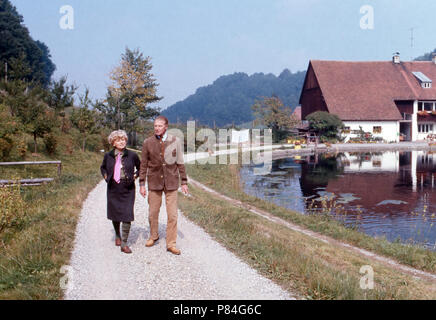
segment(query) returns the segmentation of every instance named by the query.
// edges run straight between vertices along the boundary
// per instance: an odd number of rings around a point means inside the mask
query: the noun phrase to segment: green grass
[[[0,233],[0,300],[7,299],[62,299],[63,292],[59,284],[60,278],[64,275],[59,272],[63,265],[68,265],[73,245],[75,230],[82,204],[89,192],[101,179],[99,168],[102,158],[102,154],[87,152],[83,153],[78,150],[70,155],[59,154],[51,157],[41,154],[29,156],[24,160],[31,161],[61,160],[63,165],[62,176],[49,184],[36,187],[21,187],[19,194],[25,205],[25,216],[20,224],[6,229]],[[35,166],[24,168],[3,168],[0,177],[30,178],[51,177],[57,176],[57,169],[55,165]]]
[[[199,189],[191,186],[190,190],[193,197],[180,196],[179,201],[180,208],[188,218],[202,227],[218,241],[262,274],[292,293],[296,293],[298,298],[311,299],[436,299],[434,284],[415,279],[346,249],[335,247],[266,220],[254,214],[233,205]],[[370,265],[374,268],[375,276],[374,281],[375,285],[373,290],[364,290],[360,288],[360,268],[365,265]]]
[[[242,201],[269,212],[283,219],[336,239],[377,253],[394,259],[402,263],[425,271],[436,272],[436,252],[414,245],[395,243],[390,242],[383,238],[374,238],[350,228],[345,227],[343,224],[326,215],[305,215],[276,205],[244,193],[239,180],[239,165],[216,165],[208,164],[204,165],[194,164],[187,164],[187,170],[189,175],[194,179],[203,183],[213,189],[232,198]]]

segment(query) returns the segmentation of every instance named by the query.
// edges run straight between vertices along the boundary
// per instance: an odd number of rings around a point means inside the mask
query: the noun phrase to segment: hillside
[[[253,119],[251,108],[256,99],[260,99],[266,96],[276,95],[283,101],[285,105],[293,108],[298,105],[299,98],[305,75],[305,72],[292,73],[286,68],[278,77],[272,74],[256,73],[250,76],[244,73],[235,73],[231,75],[222,76],[215,81],[210,85],[197,89],[196,93],[190,96],[184,100],[176,103],[162,112],[172,122],[185,122],[189,120],[198,120],[201,124],[210,125],[225,126],[233,123],[236,125],[254,120]]]
[[[432,52],[428,53],[425,53],[425,54],[414,59],[416,61],[431,61],[432,59],[432,54],[435,54],[436,52],[436,47]]]

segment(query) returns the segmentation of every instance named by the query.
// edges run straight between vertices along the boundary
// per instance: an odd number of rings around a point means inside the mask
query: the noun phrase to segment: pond
[[[305,214],[327,214],[349,226],[372,236],[385,237],[390,241],[418,244],[432,250],[436,250],[436,183],[435,179],[436,169],[436,154],[424,151],[392,151],[366,153],[346,152],[334,154],[319,154],[307,156],[297,156],[273,161],[271,172],[261,175],[254,175],[254,166],[243,166],[240,172],[241,182],[246,193]]]

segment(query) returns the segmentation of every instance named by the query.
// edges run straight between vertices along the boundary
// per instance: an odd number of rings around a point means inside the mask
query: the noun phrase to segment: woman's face
[[[125,149],[125,148],[127,144],[127,140],[124,138],[116,138],[118,139],[114,140],[113,144],[116,149],[121,150]]]

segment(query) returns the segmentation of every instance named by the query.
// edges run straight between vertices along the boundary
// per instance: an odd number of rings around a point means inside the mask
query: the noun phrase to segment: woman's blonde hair
[[[119,139],[123,139],[127,141],[126,142],[128,141],[128,137],[126,132],[123,130],[116,130],[118,131],[114,131],[109,135],[108,140],[109,144],[112,146],[115,141]]]

